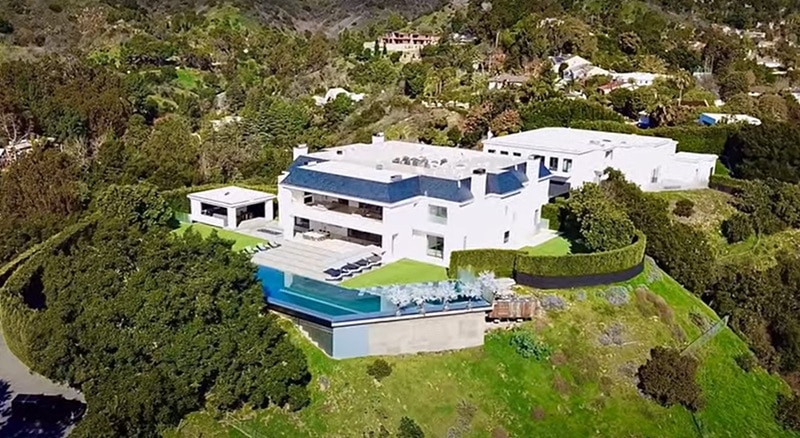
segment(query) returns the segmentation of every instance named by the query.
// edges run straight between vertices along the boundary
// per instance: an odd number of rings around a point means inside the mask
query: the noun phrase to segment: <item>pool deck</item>
[[[324,271],[332,267],[338,267],[371,255],[375,252],[379,252],[380,248],[373,246],[364,246],[349,242],[333,239],[328,239],[320,241],[310,241],[300,238],[296,238],[292,240],[273,240],[281,244],[280,247],[257,253],[252,258],[253,263],[291,273],[316,280],[325,281],[326,275]]]

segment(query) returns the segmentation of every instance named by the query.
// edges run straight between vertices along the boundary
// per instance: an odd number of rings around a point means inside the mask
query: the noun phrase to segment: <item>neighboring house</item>
[[[353,93],[343,88],[332,88],[327,90],[324,96],[313,96],[314,101],[317,106],[323,106],[333,100],[341,94],[344,94],[348,97],[355,102],[359,102],[365,98],[365,94],[361,93]]]
[[[420,59],[420,53],[422,48],[429,45],[438,43],[440,37],[433,35],[428,35],[412,33],[396,32],[390,32],[376,40],[381,50],[385,49],[387,53],[401,52],[401,62],[408,62],[413,60]],[[372,50],[375,45],[375,41],[364,43],[364,48]]]
[[[0,148],[0,168],[7,166],[14,162],[23,156],[29,153],[33,150],[33,144],[30,139],[23,139],[13,144],[9,145],[4,148]]]
[[[453,250],[484,248],[519,248],[546,227],[541,222],[541,206],[548,201],[548,181],[550,175],[541,162],[522,155],[492,156],[478,151],[383,140],[382,135],[376,135],[372,144],[353,144],[311,153],[304,147],[294,148],[294,162],[278,179],[279,220],[285,238],[290,239],[297,234],[312,231],[327,233],[332,238],[381,247],[385,263],[405,258],[446,266]]]
[[[570,56],[564,57],[558,56],[550,57],[554,72],[561,75],[561,81],[573,81],[582,80],[590,77],[602,75],[610,75],[610,71],[601,68],[594,65],[589,61],[579,56]],[[562,64],[567,65],[563,71],[561,69]]]
[[[192,193],[186,196],[190,199],[190,221],[227,229],[237,229],[244,223],[263,225],[274,219],[274,200],[276,196],[268,193],[232,186]]]
[[[501,89],[508,86],[513,86],[518,87],[524,85],[529,79],[529,77],[524,75],[500,74],[489,79],[488,84],[488,90]]]
[[[659,74],[644,72],[631,72],[629,73],[611,73],[610,75],[612,79],[609,83],[599,86],[597,90],[604,94],[607,94],[616,89],[620,88],[634,90],[641,87],[650,86],[659,78],[668,78],[668,75]]]
[[[743,114],[733,114],[711,113],[702,113],[697,122],[702,125],[709,126],[718,124],[739,123],[744,123],[754,125],[761,125],[761,120],[755,117]]]
[[[676,152],[677,141],[667,138],[565,128],[551,127],[492,138],[483,142],[484,151],[493,154],[527,156],[542,160],[552,175],[550,179],[550,197],[558,196],[589,182],[597,183],[602,180],[605,169],[610,167],[621,171],[628,179],[647,191],[700,188],[707,187],[709,178],[713,172],[717,157],[713,155]]]

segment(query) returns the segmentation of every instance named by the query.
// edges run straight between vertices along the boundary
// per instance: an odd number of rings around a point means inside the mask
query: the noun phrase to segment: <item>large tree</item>
[[[114,202],[103,211],[108,215],[56,252],[39,254],[27,267],[28,276],[9,284],[9,292],[27,305],[30,319],[20,335],[26,342],[33,368],[55,380],[67,382],[85,392],[89,406],[87,416],[74,432],[76,436],[153,436],[179,422],[188,413],[197,409],[228,410],[243,406],[264,407],[270,404],[298,408],[308,401],[305,386],[309,379],[305,358],[279,326],[276,316],[265,313],[263,293],[254,276],[253,266],[245,255],[230,251],[230,243],[213,236],[205,240],[194,232],[180,238],[173,237],[146,212],[163,211],[163,200],[148,208],[136,200],[126,212],[123,204]],[[125,198],[157,200],[146,188],[141,197],[127,188]],[[134,226],[138,221],[151,227]]]

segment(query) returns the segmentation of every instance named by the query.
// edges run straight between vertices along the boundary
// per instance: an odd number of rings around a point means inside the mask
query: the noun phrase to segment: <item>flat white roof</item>
[[[534,151],[544,150],[580,154],[596,150],[608,150],[618,148],[648,148],[661,146],[676,142],[672,139],[666,138],[588,130],[557,127],[547,127],[489,139],[484,141],[484,145],[489,147],[495,146],[519,148]]]
[[[240,207],[268,201],[274,199],[275,195],[264,192],[233,186],[192,193],[187,196],[188,198],[215,205],[225,207]]]
[[[713,113],[701,113],[701,117],[705,116],[712,119],[716,122],[722,122],[726,123],[733,122],[744,122],[753,124],[757,125],[761,124],[760,119],[749,115],[743,114],[735,114]]]
[[[474,170],[481,168],[490,173],[498,172],[504,169],[526,161],[525,157],[500,156],[480,151],[397,141],[386,141],[381,143],[365,144],[354,144],[332,148],[306,155],[328,161],[305,165],[304,168],[317,171],[388,183],[394,177],[404,179],[418,175],[424,175],[446,179],[460,179],[469,178]]]
[[[680,161],[691,162],[697,162],[716,161],[718,157],[713,154],[707,154],[687,152],[677,152],[675,155],[675,159]]]

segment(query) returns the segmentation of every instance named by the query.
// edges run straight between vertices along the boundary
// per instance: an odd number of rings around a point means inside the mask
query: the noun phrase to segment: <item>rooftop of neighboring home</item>
[[[465,202],[473,199],[473,176],[485,176],[485,193],[503,195],[520,190],[528,180],[528,160],[524,157],[497,156],[477,151],[396,141],[378,142],[370,144],[354,144],[331,148],[315,153],[300,152],[280,184],[386,203],[392,203],[418,196],[426,196],[457,202]],[[540,179],[549,177],[550,173],[539,163],[535,175]]]
[[[707,113],[701,113],[699,120],[700,123],[708,125],[722,123],[746,123],[754,125],[761,125],[761,120],[750,115],[742,114]]]
[[[275,198],[274,195],[254,190],[233,186],[229,186],[193,193],[188,196],[189,198],[219,206],[230,207],[239,207],[267,201]]]
[[[494,138],[484,141],[484,144],[511,147],[534,150],[543,150],[581,154],[597,150],[606,150],[618,148],[632,148],[657,147],[676,142],[672,139],[658,137],[616,133],[558,127],[548,127]]]
[[[493,77],[488,81],[493,82],[498,82],[505,83],[503,82],[516,83],[526,83],[529,79],[529,77],[525,75],[518,75],[508,74],[504,73]]]

